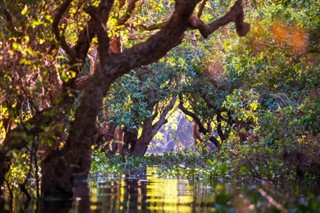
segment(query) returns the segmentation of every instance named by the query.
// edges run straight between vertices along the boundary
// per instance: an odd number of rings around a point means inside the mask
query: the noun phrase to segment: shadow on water
[[[320,200],[319,191],[312,199],[302,196],[295,198],[291,198],[286,195],[280,196],[281,191],[287,192],[289,189],[281,189],[274,186],[265,185],[262,187],[256,185],[250,186],[236,183],[214,184],[212,187],[199,180],[191,182],[186,179],[178,178],[161,178],[154,175],[156,167],[141,168],[138,173],[131,173],[127,175],[119,176],[112,176],[100,175],[90,178],[89,182],[76,182],[74,189],[74,199],[69,201],[32,201],[27,204],[15,200],[11,208],[7,203],[4,209],[9,209],[1,212],[20,212],[61,213],[68,212],[69,213],[105,212],[211,212],[288,212],[287,209],[296,209],[292,212],[320,212],[319,205]],[[305,207],[310,207],[309,211],[305,211],[298,206],[301,204]],[[271,193],[273,189],[275,192],[272,197],[266,193]],[[288,199],[279,202],[280,197]],[[289,206],[293,204],[297,206]]]

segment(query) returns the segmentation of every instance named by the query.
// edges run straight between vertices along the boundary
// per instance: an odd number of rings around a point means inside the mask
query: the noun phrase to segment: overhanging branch
[[[203,0],[199,6],[199,8],[198,12],[197,17],[201,17],[202,14],[206,3],[208,0]]]
[[[236,30],[239,36],[244,36],[249,32],[250,28],[250,24],[244,22],[244,13],[243,9],[242,2],[241,0],[237,0],[235,4],[231,7],[230,11],[228,12],[222,17],[209,24],[205,24],[200,18],[200,17],[195,16],[191,16],[189,20],[190,26],[190,27],[194,29],[198,29],[203,37],[206,38],[213,32],[217,30],[218,28],[227,24],[233,21],[236,25]]]
[[[139,1],[137,0],[130,0],[130,1],[126,10],[125,14],[121,17],[119,19],[117,23],[117,25],[122,25],[126,23],[131,16],[136,6],[136,3]]]
[[[109,44],[110,40],[108,36],[107,31],[106,23],[109,16],[110,11],[113,5],[114,0],[110,0],[105,3],[101,4],[100,3],[102,11],[99,11],[99,8],[91,6],[87,8],[85,8],[85,12],[86,12],[91,16],[94,21],[95,30],[98,38],[98,49],[100,57],[101,64],[105,64],[107,59],[109,55]]]
[[[234,4],[226,15],[210,24],[207,25],[201,21],[198,17],[192,15],[196,6],[201,0],[176,0],[175,11],[171,17],[158,32],[151,36],[146,41],[125,50],[121,53],[116,55],[110,56],[108,66],[104,66],[103,69],[111,79],[115,79],[127,73],[134,68],[149,64],[154,62],[166,55],[169,50],[181,43],[185,32],[189,28],[198,29],[204,37],[208,37],[209,35],[220,27],[232,22],[236,23],[236,28],[239,35],[242,36],[246,34],[249,30],[249,24],[243,22],[243,10],[242,1],[239,0]]]
[[[183,103],[183,99],[182,95],[179,95],[179,109],[185,114],[193,118],[194,122],[198,125],[199,129],[199,133],[200,132],[205,135],[210,133],[209,132],[206,128],[205,128],[200,119],[196,114],[190,111],[186,108],[185,107]],[[215,137],[211,136],[210,136],[209,140],[213,143],[214,143],[217,148],[221,147],[218,141]]]
[[[147,65],[158,60],[167,54],[169,50],[181,43],[185,32],[189,26],[188,19],[192,14],[199,0],[176,0],[176,7],[175,11],[172,16],[166,24],[162,27],[160,31],[149,37],[146,41],[127,49],[120,54],[115,55],[110,57],[110,62],[108,66],[104,67],[105,72],[106,71],[110,78],[116,78],[124,74],[128,73],[131,69],[145,65]]]
[[[63,15],[68,9],[72,1],[73,0],[65,0],[61,6],[59,8],[57,13],[55,14],[54,19],[52,24],[53,32],[56,38],[59,42],[60,43],[62,48],[63,48],[70,58],[76,58],[76,54],[75,50],[70,47],[68,43],[67,43],[63,34],[60,34],[59,26],[60,20],[61,20]]]
[[[162,125],[166,123],[167,121],[166,122],[166,117],[167,115],[174,106],[175,102],[176,104],[176,98],[177,100],[176,96],[173,96],[171,100],[165,107],[161,114],[159,119],[152,127],[152,136],[153,136],[158,132]]]

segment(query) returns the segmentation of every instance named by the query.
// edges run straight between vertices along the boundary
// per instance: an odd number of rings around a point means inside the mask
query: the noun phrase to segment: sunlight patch
[[[272,25],[271,32],[272,30],[273,39],[279,44],[283,44],[286,40],[288,36],[288,29],[285,23],[284,23],[280,21],[275,21]]]
[[[304,29],[300,27],[294,27],[292,31],[291,40],[290,44],[292,51],[296,54],[301,54],[305,52],[307,48],[308,44],[308,42],[307,35]]]

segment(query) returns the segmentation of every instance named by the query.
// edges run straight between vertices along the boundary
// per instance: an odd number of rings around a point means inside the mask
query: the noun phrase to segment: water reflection
[[[260,212],[320,212],[320,189],[318,185],[277,185],[266,182],[258,184],[259,183],[245,184],[235,180],[233,183],[215,183],[210,186],[199,180],[192,182],[182,178],[168,179],[161,178],[154,175],[156,168],[152,167],[139,169],[138,173],[132,173],[122,176],[107,176],[105,175],[93,177],[88,182],[77,182],[74,188],[74,199],[69,201],[43,201],[37,202],[33,200],[29,203],[24,203],[16,199],[10,204],[7,203],[4,208],[0,208],[0,212],[11,212],[68,213],[91,213],[118,212],[122,213],[139,212],[233,212],[241,213]]]
[[[145,174],[141,175],[130,174],[120,179],[107,177],[99,178],[95,181],[91,182],[90,189],[90,204],[91,202],[90,212],[194,212],[195,208],[203,212],[213,212],[213,208],[212,204],[214,200],[214,195],[209,193],[210,189],[206,187],[202,188],[208,190],[196,190],[200,193],[195,194],[194,186],[193,188],[186,179],[165,179],[152,175],[156,168],[148,167]],[[78,201],[74,210],[78,209],[77,205],[80,205],[82,201]]]

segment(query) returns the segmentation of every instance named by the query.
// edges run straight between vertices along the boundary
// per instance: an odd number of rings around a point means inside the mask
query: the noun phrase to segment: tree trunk
[[[102,106],[102,101],[111,83],[111,79],[105,79],[101,69],[98,69],[94,76],[89,83],[82,98],[81,104],[77,110],[75,115],[75,119],[71,125],[70,134],[65,146],[62,150],[55,151],[49,154],[42,163],[42,176],[41,189],[43,197],[48,197],[71,198],[73,194],[72,191],[72,181],[76,181],[79,179],[86,179],[89,173],[91,162],[91,154],[92,150],[91,147],[95,141],[95,137],[97,132],[96,121],[97,116]]]
[[[130,155],[132,153],[135,146],[137,142],[138,134],[138,130],[134,129],[125,128],[124,130],[123,141],[122,151],[121,154],[124,155]]]
[[[153,116],[148,119],[144,121],[142,134],[141,135],[138,140],[133,150],[133,154],[139,156],[143,156],[146,152],[150,143],[151,142],[153,138],[162,126],[167,122],[166,117],[169,112],[173,108],[176,101],[176,96],[173,96],[169,103],[167,104],[161,113],[159,120],[154,124],[152,126],[153,121],[155,117]]]
[[[183,113],[193,118],[194,122],[196,123],[198,127],[198,131],[205,135],[210,133],[207,128],[206,129],[202,123],[201,119],[194,113],[190,111],[186,108],[184,106],[183,98],[184,97],[180,96],[180,100],[179,107]],[[213,136],[212,135],[209,137],[209,141],[213,143],[217,148],[219,151],[220,147],[220,144],[218,140]]]
[[[30,145],[32,141],[29,139],[38,136],[43,129],[44,126],[48,126],[59,123],[62,119],[64,115],[63,111],[69,109],[72,103],[71,102],[66,102],[56,106],[49,109],[46,109],[38,113],[32,118],[10,131],[8,133],[5,140],[1,145],[0,152],[0,201],[3,194],[4,184],[6,175],[10,168],[11,164],[11,160],[13,156],[11,150],[20,150]],[[21,135],[28,135],[28,137],[21,137]]]
[[[135,145],[135,146],[132,153],[133,154],[137,156],[142,156],[146,153],[148,146],[151,141],[153,137],[152,132],[152,118],[150,118],[146,120],[143,125],[143,131],[136,144]]]
[[[230,22],[235,22],[238,34],[242,36],[247,33],[249,29],[249,25],[243,22],[243,14],[242,1],[238,0],[226,15],[207,25],[202,22],[199,17],[192,17],[196,5],[201,1],[197,0],[176,0],[176,4],[174,13],[165,25],[156,33],[149,37],[146,41],[125,50],[121,53],[109,55],[109,38],[103,26],[108,19],[108,15],[114,2],[110,0],[107,5],[103,0],[98,8],[90,7],[86,10],[92,17],[88,23],[88,27],[80,33],[78,42],[72,49],[65,40],[64,36],[60,36],[59,22],[68,7],[72,1],[65,1],[58,10],[53,23],[53,30],[62,47],[66,52],[71,60],[70,64],[74,65],[84,60],[91,43],[91,40],[95,34],[98,36],[98,50],[102,69],[98,68],[98,70],[90,81],[87,86],[80,105],[77,110],[75,115],[75,119],[71,125],[70,134],[65,146],[62,150],[56,150],[49,154],[42,163],[42,177],[41,190],[43,196],[71,197],[73,195],[71,180],[77,177],[87,178],[91,162],[91,147],[94,143],[97,130],[96,125],[96,118],[101,107],[103,98],[112,82],[117,78],[127,73],[132,69],[146,65],[156,61],[165,56],[169,50],[178,45],[182,40],[184,36],[184,32],[190,27],[194,29],[198,29],[204,37],[206,37],[220,27],[225,25]],[[0,165],[0,187],[2,187],[5,174],[8,170],[7,165]],[[0,153],[0,163],[7,162],[8,155],[7,153],[14,149],[3,149]],[[140,155],[146,151],[146,143],[141,143],[142,148],[136,152]],[[56,119],[52,118],[47,122],[42,120],[40,124],[49,125]],[[25,147],[24,141],[20,140],[18,148]],[[151,129],[148,129],[145,136],[152,135]],[[17,141],[9,139],[10,144]],[[69,97],[72,103],[74,99]],[[37,132],[41,132],[40,128]]]

